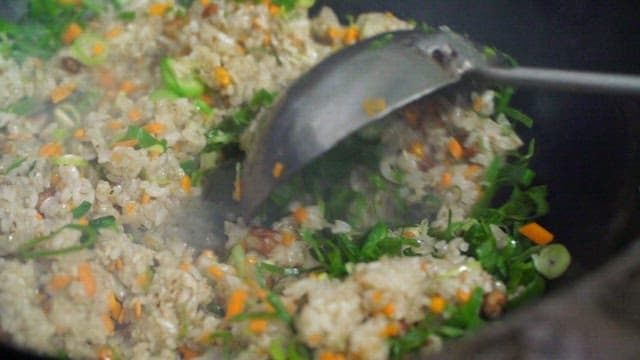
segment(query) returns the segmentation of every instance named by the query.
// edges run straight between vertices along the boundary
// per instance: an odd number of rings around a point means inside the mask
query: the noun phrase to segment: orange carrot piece
[[[107,331],[109,335],[114,335],[115,333],[115,325],[112,319],[109,315],[110,314],[106,313],[102,315],[102,318],[103,324]]]
[[[451,173],[447,171],[448,172],[444,172],[441,177],[441,183],[444,188],[448,188],[452,183],[452,175]]]
[[[448,149],[451,155],[457,160],[459,160],[463,155],[464,151],[462,146],[458,141],[458,140],[452,137],[449,141],[448,144]]]
[[[95,295],[97,287],[96,280],[93,274],[90,264],[86,262],[78,264],[77,273],[77,279],[83,283],[85,290],[85,294],[90,297],[92,297]]]
[[[144,192],[140,201],[140,203],[144,205],[150,202],[151,198],[151,197],[148,193]]]
[[[160,16],[164,14],[171,6],[167,4],[161,3],[157,3],[159,4],[154,4],[149,7],[148,10],[149,14],[155,16]]]
[[[229,73],[224,67],[219,66],[214,69],[214,73],[217,81],[220,86],[224,88],[225,87],[229,86],[231,83],[231,77]]]
[[[461,290],[463,289],[458,289],[456,292],[456,297],[461,303],[465,303],[469,301],[471,296],[471,293],[467,291]]]
[[[395,312],[395,305],[392,303],[388,303],[390,304],[386,304],[382,309],[382,313],[386,315],[388,317],[392,317]]]
[[[66,274],[62,275],[56,275],[52,276],[51,281],[51,288],[54,290],[59,290],[65,287],[70,283],[72,279],[71,275],[67,275]]]
[[[136,139],[133,139],[129,140],[125,140],[117,142],[112,145],[112,148],[121,147],[134,147],[138,144],[138,140]]]
[[[430,309],[433,313],[437,314],[441,314],[444,310],[446,305],[446,301],[443,297],[439,296],[433,296],[431,300]]]
[[[272,176],[277,179],[277,178],[281,177],[282,174],[284,170],[284,165],[280,162],[276,162],[273,167],[272,170]]]
[[[343,37],[343,41],[346,45],[350,45],[354,43],[359,39],[360,35],[359,30],[354,26],[350,26],[345,32]]]
[[[266,329],[268,325],[268,321],[265,319],[252,319],[249,324],[249,328],[252,332],[257,333],[263,333]]]
[[[416,141],[414,142],[413,142],[408,150],[409,153],[421,159],[425,158],[426,154],[425,155],[424,145],[422,142]]]
[[[227,307],[227,311],[225,315],[225,319],[229,319],[234,316],[241,313],[244,309],[247,297],[247,293],[243,290],[234,290],[228,300]]]
[[[540,245],[544,245],[549,243],[554,239],[554,235],[542,226],[535,222],[531,222],[524,225],[519,228],[519,232],[526,237],[536,244]]]
[[[45,157],[49,157],[58,156],[62,155],[62,145],[58,143],[49,143],[42,145],[39,150],[39,155]]]
[[[296,241],[296,237],[295,234],[289,231],[282,231],[281,234],[281,243],[286,246],[290,246],[292,244]]]
[[[293,215],[295,220],[300,224],[305,223],[308,219],[308,211],[307,209],[303,207],[298,207],[300,208],[295,209]]]
[[[400,334],[400,327],[395,323],[391,323],[386,326],[381,335],[385,337],[392,337],[396,336]]]
[[[69,44],[73,42],[78,36],[80,36],[83,31],[79,24],[75,23],[77,22],[72,22],[64,31],[62,34],[62,38],[61,39],[63,43],[68,45]]]
[[[344,30],[341,29],[333,26],[329,26],[327,29],[327,36],[334,40],[336,40],[342,38],[344,35]]]
[[[142,117],[142,113],[140,109],[138,108],[132,108],[127,112],[127,116],[128,118],[131,122],[135,122],[139,121]]]
[[[183,190],[186,194],[191,194],[192,189],[192,185],[190,177],[187,175],[183,175],[180,181],[180,185]]]
[[[67,83],[54,88],[50,96],[51,100],[54,104],[56,104],[62,101],[71,95],[75,90],[77,86],[75,83]]]
[[[80,128],[76,130],[75,130],[73,135],[74,135],[75,138],[79,140],[84,138],[86,136],[86,132],[84,129]]]
[[[144,126],[144,129],[148,131],[150,133],[156,135],[162,134],[165,130],[165,126],[163,123],[157,122],[151,122]]]
[[[129,94],[133,93],[136,90],[137,86],[132,81],[126,80],[122,82],[119,87],[119,90]]]
[[[218,280],[222,280],[225,278],[225,274],[218,266],[214,265],[210,265],[208,268],[209,273],[216,279]]]
[[[139,300],[135,300],[133,304],[134,316],[138,319],[141,317],[142,313],[142,305],[140,301]]]
[[[110,30],[105,33],[105,37],[109,39],[113,39],[119,36],[122,32],[123,31],[121,27],[116,26],[116,27],[111,28]]]

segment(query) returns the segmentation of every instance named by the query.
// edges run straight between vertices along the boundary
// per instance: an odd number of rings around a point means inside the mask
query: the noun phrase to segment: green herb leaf
[[[9,166],[2,172],[2,175],[7,175],[12,171],[18,168],[19,167],[26,161],[27,157],[23,157],[21,158],[15,159],[15,160],[11,162]]]
[[[73,209],[72,210],[72,214],[74,219],[78,219],[82,217],[88,213],[91,208],[92,204],[91,203],[87,201],[83,201],[82,203]]]

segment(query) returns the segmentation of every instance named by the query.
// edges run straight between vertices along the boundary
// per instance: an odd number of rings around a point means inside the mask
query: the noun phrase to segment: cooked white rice
[[[124,22],[111,12],[91,23],[86,31],[105,37],[109,53],[106,64],[84,67],[75,75],[60,67],[61,59],[74,55],[65,47],[49,61],[30,59],[21,64],[0,56],[0,109],[28,96],[46,102],[58,86],[76,84],[76,93],[100,90],[97,104],[78,117],[64,100],[50,113],[27,118],[0,111],[0,207],[0,330],[12,344],[40,353],[53,354],[61,350],[75,358],[169,359],[194,357],[217,358],[225,351],[223,340],[211,336],[229,330],[233,337],[233,357],[249,359],[267,358],[271,343],[296,339],[312,349],[317,359],[387,359],[389,337],[423,319],[436,295],[451,303],[460,302],[456,294],[480,287],[487,292],[505,289],[465,253],[468,245],[460,237],[445,243],[427,235],[428,228],[445,228],[448,221],[463,220],[479,196],[484,169],[495,156],[522,145],[508,125],[492,120],[492,92],[482,93],[454,104],[442,99],[434,104],[436,111],[421,114],[417,125],[398,119],[384,130],[381,174],[389,176],[392,168],[405,172],[405,201],[417,204],[429,192],[441,192],[443,201],[435,219],[427,219],[414,227],[393,230],[419,240],[421,257],[384,257],[375,262],[356,264],[344,279],[330,279],[323,273],[307,273],[290,278],[273,289],[294,319],[297,334],[279,320],[229,322],[215,306],[224,306],[235,291],[247,294],[245,311],[270,311],[262,288],[241,273],[264,261],[288,267],[313,267],[317,264],[298,232],[301,228],[346,233],[353,229],[344,221],[327,222],[316,203],[291,204],[292,211],[304,206],[308,217],[301,223],[292,215],[271,225],[270,249],[255,250],[264,237],[241,223],[227,223],[229,246],[244,246],[244,264],[225,262],[209,250],[190,248],[187,240],[161,230],[186,199],[200,196],[201,188],[187,185],[180,162],[194,158],[206,146],[205,132],[250,99],[257,90],[282,91],[293,79],[344,43],[346,38],[331,36],[331,31],[346,31],[331,10],[324,8],[316,19],[309,19],[304,8],[285,15],[267,1],[257,4],[218,0],[196,1],[183,19],[173,11],[157,17],[147,11],[156,0],[136,0],[128,7],[137,13],[135,20]],[[101,229],[95,247],[63,255],[24,260],[15,257],[18,247],[30,239],[49,234],[62,226],[109,215],[116,217],[116,229]],[[162,84],[158,61],[165,56],[178,57],[191,65],[214,95],[215,114],[208,116],[197,110],[187,98],[152,101],[149,95]],[[141,125],[162,124],[157,136],[167,141],[167,151],[161,154],[125,146],[114,146],[129,125]],[[388,14],[362,14],[354,22],[360,38],[412,26]],[[447,147],[452,135],[464,133],[464,148],[475,148],[476,154],[452,164]],[[81,233],[69,228],[40,245],[39,249],[55,249],[77,244]],[[74,155],[88,162],[88,166],[55,164],[49,155]],[[93,205],[82,219],[74,219],[70,211],[85,201]],[[429,153],[435,165],[425,167],[414,145]],[[228,85],[215,76],[223,68],[231,79]],[[132,93],[120,90],[126,80],[136,85]],[[6,174],[12,162],[24,158],[24,162]],[[46,151],[42,147],[54,143],[60,150]],[[86,277],[87,267],[95,284],[93,290]],[[438,347],[439,339],[433,338],[425,346]],[[208,5],[209,16],[202,15]]]

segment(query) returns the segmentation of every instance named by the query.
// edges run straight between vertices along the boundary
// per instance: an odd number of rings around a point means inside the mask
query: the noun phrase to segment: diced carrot
[[[135,213],[136,211],[136,204],[133,202],[130,201],[125,204],[125,214],[127,215],[131,215]]]
[[[187,175],[185,175],[181,177],[180,184],[181,187],[186,194],[191,194],[192,188],[191,178]]]
[[[446,301],[443,297],[439,296],[435,296],[431,298],[430,310],[434,313],[437,314],[441,314],[444,310],[446,305]]]
[[[392,303],[388,303],[390,304],[386,304],[382,309],[382,313],[386,315],[388,317],[392,317],[395,312],[395,305]]]
[[[113,349],[109,348],[110,347],[102,346],[98,351],[96,355],[98,360],[110,360],[114,359]]]
[[[119,90],[128,94],[134,93],[133,92],[137,89],[136,84],[131,81],[127,80],[126,80],[122,82],[119,87]]]
[[[123,319],[123,316],[122,305],[118,300],[114,293],[112,291],[108,296],[107,302],[108,308],[112,318],[121,323]]]
[[[81,27],[76,22],[72,22],[65,30],[62,34],[62,38],[61,39],[63,43],[68,45],[69,44],[73,42],[83,31]]]
[[[134,301],[133,306],[134,316],[138,319],[141,317],[142,313],[142,304],[139,300],[135,300],[137,301]]]
[[[98,84],[103,88],[107,89],[111,89],[115,87],[116,85],[116,81],[114,77],[112,72],[108,70],[103,70],[99,72],[98,77]]]
[[[257,333],[263,333],[266,329],[268,325],[268,321],[265,319],[252,319],[249,324],[249,328],[252,332]]]
[[[83,226],[87,226],[89,223],[88,219],[86,217],[82,217],[78,219],[78,224],[82,225]]]
[[[122,270],[124,268],[124,264],[122,259],[121,258],[117,258],[115,261],[115,266],[117,270]]]
[[[451,186],[452,182],[452,175],[451,173],[447,171],[448,172],[444,172],[441,177],[441,181],[442,187],[447,188]]]
[[[459,160],[462,156],[464,151],[463,148],[456,138],[451,137],[448,143],[448,149],[451,155],[457,160]]]
[[[342,354],[334,352],[328,350],[324,350],[320,353],[319,358],[321,360],[346,360],[346,357]]]
[[[404,232],[403,230],[402,236],[406,238],[415,238],[416,236],[416,235],[413,231],[409,230],[405,230]]]
[[[295,234],[289,231],[282,231],[281,234],[281,243],[286,246],[290,246],[292,244],[296,241],[296,237]]]
[[[277,179],[277,178],[281,177],[282,174],[284,170],[284,166],[283,163],[279,162],[276,162],[273,167],[272,170],[272,176]]]
[[[150,133],[156,135],[162,134],[165,130],[165,126],[163,123],[157,122],[151,122],[144,126],[144,129],[148,131]]]
[[[414,141],[408,150],[408,152],[417,157],[421,159],[425,158],[426,154],[425,155],[424,145],[422,142],[418,141]]]
[[[189,262],[186,261],[182,261],[179,266],[181,270],[185,271],[189,271],[190,270],[190,266]]]
[[[207,268],[209,272],[215,279],[219,280],[223,280],[225,278],[225,274],[218,266],[214,265],[211,265]]]
[[[164,14],[171,6],[169,4],[161,3],[157,3],[159,4],[154,4],[149,7],[148,10],[149,14],[155,16],[160,16]]]
[[[135,280],[136,284],[140,287],[145,287],[149,282],[149,277],[147,273],[145,272],[138,274]]]
[[[460,289],[459,288],[456,292],[456,297],[461,303],[465,303],[468,302],[471,296],[471,293],[467,291]]]
[[[232,80],[231,81],[231,77],[229,73],[224,67],[218,66],[219,67],[215,67],[214,71],[215,77],[219,85],[224,88],[230,85]]]
[[[115,333],[115,325],[108,313],[106,313],[102,315],[102,318],[103,324],[107,331],[109,335],[114,335]]]
[[[228,319],[236,315],[241,313],[244,309],[247,297],[247,293],[243,290],[238,290],[233,291],[230,296],[227,303],[227,310],[225,315],[225,319]]]
[[[475,164],[472,164],[466,168],[464,172],[464,176],[467,178],[469,178],[473,176],[479,170],[479,166]]]
[[[95,56],[99,56],[103,55],[106,49],[104,43],[97,41],[99,42],[94,43],[92,49],[92,51]]]
[[[200,0],[200,4],[203,6],[205,6],[209,4],[210,2],[210,0]]]
[[[199,356],[200,354],[199,352],[194,350],[190,348],[186,345],[183,345],[177,348],[177,349],[180,354],[181,354],[181,358],[184,360],[190,360]]]
[[[209,106],[211,106],[213,103],[213,99],[209,96],[205,94],[203,94],[199,97]]]
[[[264,46],[268,46],[271,45],[271,39],[270,35],[267,34],[263,36],[263,44]]]
[[[142,111],[138,108],[132,108],[127,112],[127,116],[130,121],[133,122],[138,122],[142,117]]]
[[[65,274],[63,275],[53,275],[51,279],[51,288],[54,290],[58,290],[64,288],[70,283],[72,279],[71,275],[67,275]]]
[[[77,273],[77,277],[78,281],[82,282],[84,286],[85,290],[85,294],[90,297],[92,297],[95,295],[97,287],[96,280],[93,274],[90,264],[86,262],[78,264]]]
[[[335,40],[342,38],[344,35],[344,30],[343,30],[340,28],[333,26],[329,26],[327,29],[327,36],[332,39]]]
[[[51,100],[54,104],[56,104],[62,101],[71,95],[75,90],[77,86],[75,83],[67,83],[54,88],[50,96]]]
[[[400,334],[400,327],[395,323],[391,323],[386,326],[381,335],[385,337],[392,337],[396,336]]]
[[[343,37],[343,41],[346,45],[350,45],[354,43],[359,39],[360,35],[359,30],[354,26],[350,26],[345,32]]]
[[[86,134],[86,131],[84,129],[80,128],[76,130],[75,130],[73,135],[74,135],[75,138],[79,140],[84,138]]]
[[[134,147],[138,144],[138,140],[136,139],[132,139],[128,140],[125,140],[117,142],[112,145],[112,148],[121,147]]]
[[[122,32],[123,31],[121,27],[117,26],[110,29],[110,30],[105,33],[105,37],[109,39],[113,39],[119,36]]]
[[[308,211],[307,209],[303,207],[298,207],[300,208],[295,209],[293,215],[294,218],[300,225],[308,220]]]
[[[375,290],[372,294],[372,299],[375,303],[379,303],[382,301],[383,297],[383,295],[381,291],[379,290]]]
[[[524,225],[519,228],[519,232],[530,240],[536,244],[540,245],[544,245],[549,243],[554,239],[554,235],[542,226],[535,222],[531,222]]]
[[[45,157],[49,157],[58,156],[62,155],[62,148],[61,144],[57,143],[48,143],[43,145],[42,145],[39,150],[39,155]]]
[[[119,120],[112,120],[107,123],[107,127],[112,130],[117,130],[122,128],[123,126],[123,122]]]
[[[144,205],[150,202],[151,198],[151,197],[148,193],[144,192],[141,198],[140,203]]]
[[[278,14],[280,12],[280,8],[278,5],[270,3],[268,6],[268,10],[270,15],[274,16]]]

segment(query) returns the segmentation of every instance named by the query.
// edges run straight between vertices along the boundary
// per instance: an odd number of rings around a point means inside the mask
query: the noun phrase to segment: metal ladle
[[[416,100],[454,83],[471,80],[483,83],[609,94],[640,94],[640,76],[607,74],[520,67],[505,67],[505,58],[447,29],[430,33],[416,30],[385,33],[334,53],[294,82],[266,116],[260,119],[253,147],[248,151],[240,177],[242,196],[240,200],[240,213],[248,219],[276,186],[357,130]],[[373,104],[373,109],[367,107],[367,103]],[[280,168],[274,173],[274,166]]]

